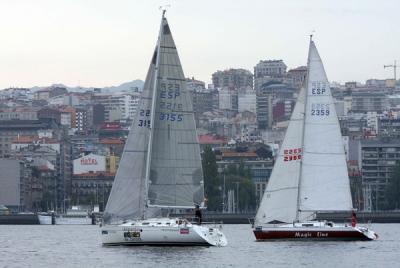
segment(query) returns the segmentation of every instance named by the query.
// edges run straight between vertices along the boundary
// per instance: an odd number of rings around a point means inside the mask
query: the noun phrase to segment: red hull
[[[277,240],[281,239],[286,240],[373,240],[368,237],[362,233],[356,230],[329,230],[325,229],[317,230],[270,230],[272,229],[264,230],[254,230],[255,237],[258,241],[269,240]]]

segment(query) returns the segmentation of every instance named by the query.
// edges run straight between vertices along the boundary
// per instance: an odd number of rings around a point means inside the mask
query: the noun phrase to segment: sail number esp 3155
[[[160,99],[159,107],[160,109],[159,120],[164,121],[178,122],[182,122],[184,118],[183,114],[178,112],[180,112],[183,110],[183,105],[180,103],[176,103],[176,99],[181,95],[181,91],[180,84],[172,83],[160,83],[160,91],[159,95]]]

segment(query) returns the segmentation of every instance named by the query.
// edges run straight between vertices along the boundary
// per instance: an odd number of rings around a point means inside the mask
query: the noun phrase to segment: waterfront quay
[[[225,213],[205,212],[203,215],[203,222],[221,222],[225,224],[247,224],[252,223],[256,213]],[[400,223],[400,211],[378,211],[374,212],[357,212],[357,221],[361,223]],[[351,218],[351,213],[336,213],[333,212],[329,213],[317,213],[317,220],[326,220],[335,222],[340,223],[346,222],[350,222]],[[182,214],[173,214],[173,216],[188,218],[192,217],[194,215]]]

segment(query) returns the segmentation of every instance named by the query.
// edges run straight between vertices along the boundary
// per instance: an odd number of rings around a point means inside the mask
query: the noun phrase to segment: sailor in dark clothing
[[[351,223],[352,227],[356,227],[357,222],[355,210],[354,212],[353,210],[352,214]]]
[[[195,209],[195,219],[197,223],[198,221],[199,225],[202,223],[202,215],[201,211],[198,204],[197,206],[196,204]]]

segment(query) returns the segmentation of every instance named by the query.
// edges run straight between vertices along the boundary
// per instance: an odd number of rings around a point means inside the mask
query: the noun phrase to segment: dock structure
[[[35,214],[11,214],[7,215],[0,215],[0,225],[34,225],[39,224],[39,220],[37,215]]]
[[[221,222],[225,224],[247,224],[252,223],[256,213],[222,213],[204,212],[203,215],[204,221],[209,222]],[[400,223],[400,211],[383,211],[379,212],[357,212],[357,221],[361,223]],[[351,222],[351,212],[345,213],[335,213],[317,213],[317,220],[326,220],[336,222],[338,223]],[[173,214],[173,216],[187,218],[193,217],[193,215],[187,214]]]

